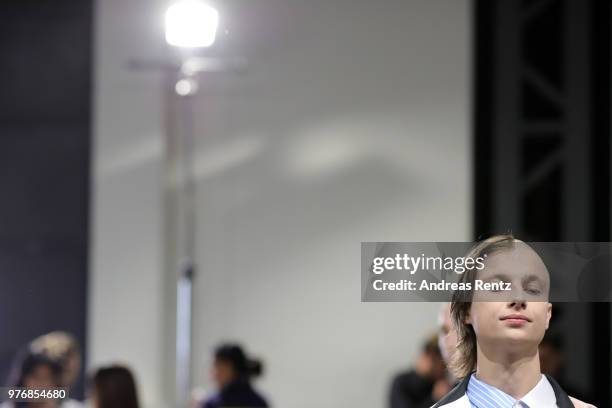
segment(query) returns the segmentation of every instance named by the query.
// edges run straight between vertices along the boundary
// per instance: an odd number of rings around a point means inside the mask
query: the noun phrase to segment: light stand
[[[172,282],[176,283],[175,344],[175,406],[179,408],[189,407],[193,386],[193,360],[192,350],[194,295],[194,280],[197,276],[196,270],[197,226],[196,192],[197,178],[195,167],[194,98],[198,91],[201,74],[238,72],[245,71],[246,61],[240,58],[226,59],[197,57],[197,50],[214,44],[219,18],[217,11],[198,0],[182,0],[169,7],[166,13],[166,40],[169,45],[180,51],[180,60],[133,60],[129,62],[129,69],[140,71],[161,71],[165,73],[165,97],[166,107],[164,171],[165,213],[164,219],[165,263],[167,270],[172,271]]]

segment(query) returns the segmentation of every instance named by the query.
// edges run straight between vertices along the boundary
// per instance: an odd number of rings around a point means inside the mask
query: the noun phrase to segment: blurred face
[[[233,381],[235,377],[235,373],[233,368],[231,364],[223,360],[216,359],[213,366],[212,373],[213,380],[219,389],[224,387]]]
[[[80,371],[81,367],[81,360],[78,352],[72,352],[67,358],[64,365],[61,380],[61,385],[65,387],[70,387],[75,383]]]
[[[490,291],[475,292],[469,316],[466,322],[472,325],[479,345],[511,347],[529,347],[536,350],[543,337],[551,316],[552,305],[547,301],[550,284],[548,272],[540,257],[528,246],[521,242],[517,242],[515,247],[490,254],[485,262],[485,269],[480,271],[477,278],[487,282],[511,282],[510,292]],[[492,301],[497,297],[504,301]]]
[[[539,348],[540,364],[542,372],[548,374],[555,376],[558,375],[562,365],[562,356],[559,350],[558,350],[553,346],[549,344],[542,344]]]
[[[96,388],[97,387],[93,387],[91,391],[90,398],[92,407],[94,408],[98,408],[100,405],[99,406],[98,392]]]
[[[442,357],[447,364],[449,362],[457,346],[457,333],[452,323],[450,311],[450,304],[448,303],[441,308],[438,318],[438,343]]]
[[[48,366],[44,365],[40,365],[33,370],[24,380],[24,387],[37,389],[55,387],[56,383],[52,369]]]
[[[441,355],[437,353],[432,353],[430,356],[432,364],[432,368],[430,378],[435,381],[443,378],[446,373],[446,365]]]

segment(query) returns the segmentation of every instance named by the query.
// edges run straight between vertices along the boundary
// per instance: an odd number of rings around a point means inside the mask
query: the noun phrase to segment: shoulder
[[[264,408],[269,406],[267,401],[264,397],[264,396],[254,389],[252,387],[251,392],[252,390],[251,397],[251,403],[255,406],[260,407],[264,407]]]
[[[468,395],[464,395],[458,399],[452,401],[447,403],[445,403],[444,399],[439,402],[430,408],[471,408],[471,405],[467,396]]]
[[[393,381],[399,383],[403,382],[408,381],[414,378],[416,374],[414,371],[404,371],[398,373],[393,377]]]
[[[409,371],[398,373],[393,379],[392,384],[392,388],[398,389],[427,389],[433,387],[433,382],[427,379],[420,376],[414,371]]]
[[[571,397],[569,397],[575,408],[598,408],[594,406],[594,405],[586,403],[575,398],[570,396]]]
[[[568,401],[575,408],[598,408],[593,405],[586,403],[582,401],[570,396],[563,390],[555,379],[549,375],[545,375],[548,381],[552,387],[555,393],[557,400],[563,399],[567,402],[565,404],[566,406]]]
[[[467,389],[471,376],[468,375],[464,378],[445,396],[431,408],[461,408],[465,407],[467,408],[471,408],[471,404],[467,396]]]
[[[65,399],[60,405],[61,408],[83,408],[84,406],[85,405],[81,402],[76,400],[70,399]]]
[[[215,395],[207,399],[202,405],[201,403],[201,408],[215,408],[221,406],[221,401],[219,395]]]

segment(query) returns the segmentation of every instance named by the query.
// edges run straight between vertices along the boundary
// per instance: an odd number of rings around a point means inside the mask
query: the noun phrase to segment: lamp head
[[[168,44],[174,46],[184,48],[196,48],[209,47],[214,43],[219,21],[219,16],[217,10],[201,1],[197,0],[181,0],[168,7],[165,16],[165,37]]]

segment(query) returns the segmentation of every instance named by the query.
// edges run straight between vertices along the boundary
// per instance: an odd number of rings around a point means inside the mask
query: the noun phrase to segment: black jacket
[[[413,370],[399,374],[393,379],[389,397],[389,408],[428,408],[435,402],[432,398],[432,393],[434,384],[431,380],[422,377]]]
[[[269,406],[264,398],[256,392],[248,381],[235,381],[223,388],[219,393],[208,400],[204,403],[203,408],[217,408],[230,407],[253,408],[268,408]]]

